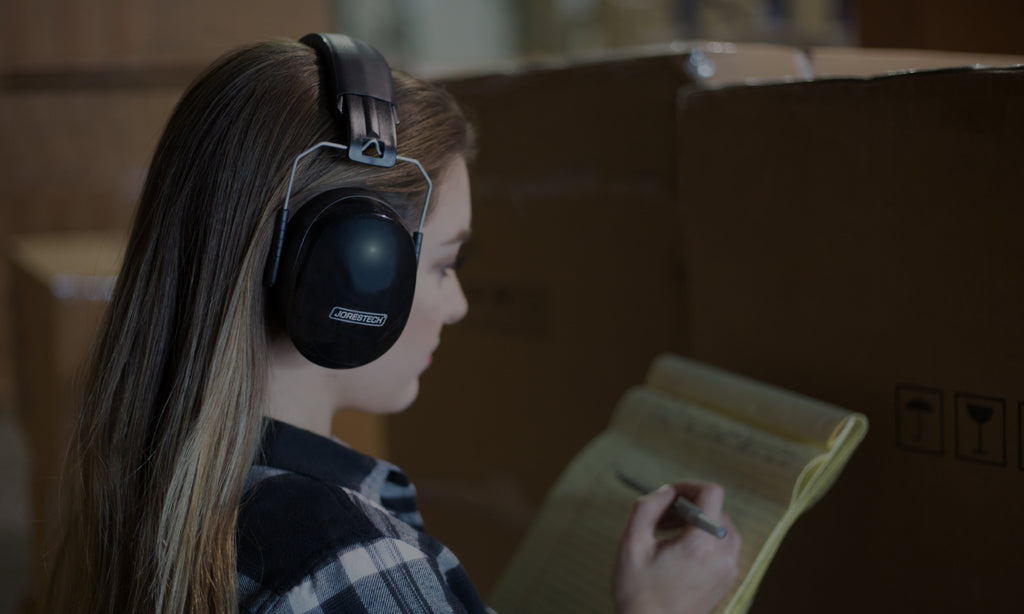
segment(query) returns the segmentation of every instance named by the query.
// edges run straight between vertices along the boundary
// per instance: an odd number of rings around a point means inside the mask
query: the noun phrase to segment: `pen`
[[[710,534],[719,539],[725,538],[728,530],[723,526],[716,524],[709,519],[703,511],[692,502],[682,496],[676,496],[673,506],[676,512],[684,521]],[[651,493],[652,489],[632,477],[616,469],[616,475],[620,481],[641,494]]]

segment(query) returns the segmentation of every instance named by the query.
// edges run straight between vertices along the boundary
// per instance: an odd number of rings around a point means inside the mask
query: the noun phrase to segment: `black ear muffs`
[[[336,34],[310,34],[300,40],[316,50],[321,71],[321,89],[346,143],[320,142],[296,157],[284,206],[278,213],[265,275],[270,301],[297,350],[310,361],[328,368],[350,368],[364,365],[380,357],[397,341],[409,317],[415,290],[419,245],[431,188],[430,178],[418,161],[396,155],[396,114],[390,68],[382,56],[367,44]],[[411,234],[383,195],[365,189],[335,188],[316,195],[289,218],[288,206],[298,161],[323,146],[347,151],[348,163],[388,168],[401,161],[417,165],[428,187],[419,229]]]
[[[332,368],[351,368],[370,363],[388,350],[399,337],[407,321],[415,292],[417,257],[413,240],[395,211],[375,193],[363,190],[340,188],[321,193],[305,204],[287,224],[278,275],[273,294],[284,328],[301,354],[316,364]]]

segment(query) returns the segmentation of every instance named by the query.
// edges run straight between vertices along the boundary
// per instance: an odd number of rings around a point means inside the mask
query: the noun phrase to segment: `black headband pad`
[[[348,141],[350,159],[366,164],[389,167],[395,165],[397,146],[396,125],[398,121],[395,109],[391,70],[385,58],[375,49],[367,44],[344,35],[318,33],[305,35],[300,41],[316,50],[324,75],[322,82],[326,87],[326,94],[333,103],[331,107],[349,128]]]
[[[337,100],[346,93],[372,97],[394,105],[394,95],[390,69],[386,60],[376,49],[365,43],[340,34],[328,34],[320,33],[303,36],[301,42],[314,48],[326,66],[327,73],[333,77],[327,82],[329,86],[333,85],[332,98]]]

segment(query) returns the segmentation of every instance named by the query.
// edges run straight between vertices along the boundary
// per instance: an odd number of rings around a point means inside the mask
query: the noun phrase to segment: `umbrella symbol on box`
[[[905,406],[905,409],[916,414],[916,429],[913,437],[914,441],[920,441],[923,433],[923,424],[925,414],[931,414],[935,413],[934,407],[922,398],[916,397],[908,401]]]

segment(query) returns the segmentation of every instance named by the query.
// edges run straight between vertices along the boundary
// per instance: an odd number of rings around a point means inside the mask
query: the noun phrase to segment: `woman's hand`
[[[619,545],[613,577],[613,596],[618,614],[704,614],[710,611],[732,586],[737,576],[737,561],[741,539],[728,517],[722,511],[724,492],[717,484],[676,483],[668,485],[638,499]],[[692,526],[683,526],[679,533],[667,539],[656,539],[655,530],[682,526],[671,508],[677,494],[690,499],[713,521],[726,527],[729,534],[720,540]]]

